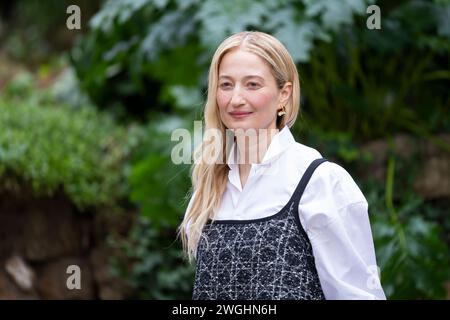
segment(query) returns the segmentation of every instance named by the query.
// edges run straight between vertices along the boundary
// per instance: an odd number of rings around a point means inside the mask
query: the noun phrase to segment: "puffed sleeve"
[[[309,236],[321,285],[326,299],[386,299],[385,295],[380,283],[372,235],[368,213],[368,203],[357,185],[347,171],[338,165],[330,162],[326,162],[319,166],[312,176],[304,192],[299,205],[299,214],[302,225]]]

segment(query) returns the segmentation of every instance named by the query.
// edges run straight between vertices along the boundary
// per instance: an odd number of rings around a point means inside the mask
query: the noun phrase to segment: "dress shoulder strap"
[[[306,187],[312,175],[318,166],[328,160],[324,158],[320,158],[311,162],[311,163],[306,170],[301,179],[297,187],[296,188],[292,197],[297,205],[298,205]]]

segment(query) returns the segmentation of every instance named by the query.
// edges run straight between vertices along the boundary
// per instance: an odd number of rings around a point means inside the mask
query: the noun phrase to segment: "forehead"
[[[219,77],[224,76],[240,78],[241,77],[245,77],[249,75],[253,75],[258,76],[265,78],[272,77],[272,76],[269,64],[263,59],[257,55],[253,53],[240,49],[236,49],[225,54],[222,59],[219,66]]]

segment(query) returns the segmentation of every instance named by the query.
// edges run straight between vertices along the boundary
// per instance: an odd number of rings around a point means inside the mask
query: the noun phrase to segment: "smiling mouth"
[[[232,113],[228,113],[234,118],[238,118],[237,119],[243,118],[248,116],[253,113],[251,112],[230,112]]]

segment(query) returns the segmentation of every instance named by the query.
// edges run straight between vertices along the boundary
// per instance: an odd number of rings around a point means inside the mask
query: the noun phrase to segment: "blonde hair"
[[[300,88],[298,72],[294,62],[288,51],[279,40],[268,34],[255,31],[246,31],[232,35],[224,40],[219,46],[213,56],[209,70],[207,99],[204,110],[205,132],[209,129],[218,129],[221,133],[224,140],[222,144],[224,149],[215,163],[207,163],[200,161],[205,154],[210,153],[211,142],[203,137],[203,140],[194,152],[194,163],[191,169],[192,193],[195,197],[179,228],[178,234],[181,238],[184,250],[191,262],[195,258],[197,247],[203,228],[209,219],[214,217],[215,211],[219,208],[222,197],[227,185],[229,167],[227,166],[225,149],[226,129],[221,120],[216,101],[216,95],[218,84],[218,76],[220,63],[225,54],[237,48],[256,54],[268,63],[279,89],[283,88],[286,82],[292,82],[292,93],[285,107],[286,114],[277,118],[277,128],[281,130],[286,125],[291,128],[298,115],[300,104]]]

